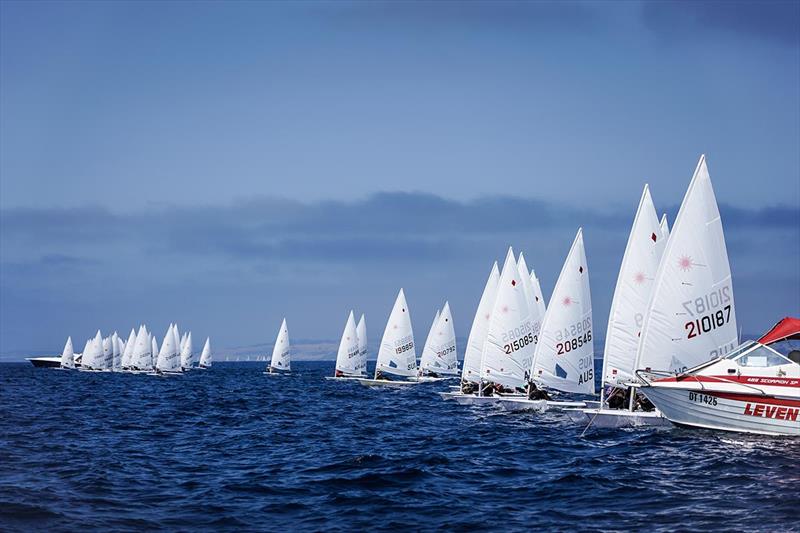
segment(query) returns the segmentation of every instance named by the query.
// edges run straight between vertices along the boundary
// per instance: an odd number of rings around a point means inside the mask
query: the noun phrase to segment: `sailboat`
[[[530,298],[522,278],[529,279],[527,269],[522,276],[513,251],[510,246],[500,276],[488,321],[488,326],[481,356],[478,390],[472,393],[451,395],[459,404],[466,405],[493,403],[507,396],[519,396],[527,383],[528,372],[532,362],[536,340],[534,326],[531,320]]]
[[[722,224],[705,157],[701,156],[675,221],[656,276],[653,292],[644,320],[635,363],[636,377],[642,378],[644,374],[649,374],[648,382],[654,381],[654,376],[681,374],[708,361],[724,357],[734,351],[739,343],[732,280]],[[652,400],[648,394],[651,389],[645,387],[641,390]]]
[[[455,392],[443,392],[439,395],[445,400],[453,400],[465,394],[472,394],[477,391],[480,384],[480,367],[492,310],[496,296],[500,277],[498,265],[495,260],[485,285],[473,321],[468,338],[462,367],[460,389]]]
[[[104,370],[105,364],[105,359],[103,343],[103,338],[99,329],[94,338],[89,343],[87,349],[83,352],[82,360],[81,371],[91,371],[95,372]]]
[[[133,328],[132,328],[127,341],[126,341],[124,350],[122,355],[121,364],[123,370],[130,370],[132,363],[131,363],[136,340],[136,333]]]
[[[426,346],[421,357],[418,380],[423,381],[433,381],[457,377],[459,373],[455,332],[449,302],[445,302],[441,314],[437,309],[437,314],[426,341]]]
[[[633,410],[635,397],[628,385],[635,379],[635,366],[644,317],[652,295],[656,276],[667,241],[668,231],[665,214],[660,223],[648,186],[645,185],[630,232],[620,268],[612,301],[605,342],[600,406],[596,408],[586,408],[568,412],[571,419],[580,422],[589,422],[598,427],[613,427],[647,425],[663,425],[668,423],[659,413]],[[611,391],[611,406],[605,388]]]
[[[585,253],[582,229],[579,228],[556,284],[542,324],[539,337],[535,337],[535,353],[527,374],[528,398],[506,398],[500,403],[504,409],[512,411],[530,409],[541,411],[551,406],[566,407],[586,406],[584,401],[555,401],[531,397],[541,388],[576,394],[594,394],[594,352],[592,338],[592,311],[588,268]]]
[[[121,346],[121,340],[116,332],[114,332],[111,337],[112,351],[112,370],[116,372],[121,371],[122,367],[121,362],[122,353]]]
[[[159,351],[156,364],[156,373],[160,375],[174,375],[181,374],[180,357],[178,350],[179,339],[177,333],[177,325],[171,325],[166,332]]]
[[[72,337],[68,337],[61,356],[60,368],[65,369],[75,369],[74,355],[73,344],[71,338]]]
[[[181,368],[183,371],[187,371],[191,369],[194,363],[193,358],[193,351],[191,330],[185,334],[185,337],[182,344],[180,355],[181,364]]]
[[[356,327],[356,332],[358,339],[359,354],[358,363],[358,367],[362,373],[367,374],[367,357],[368,353],[367,344],[367,332],[366,327],[365,316],[363,312]]]
[[[210,337],[207,337],[200,357],[199,364],[199,369],[210,369],[212,364],[212,356],[210,344]]]
[[[291,372],[291,362],[290,347],[288,329],[285,317],[282,322],[277,336],[270,363],[267,367],[265,374],[287,374]]]
[[[360,360],[360,344],[357,332],[357,328],[352,309],[348,316],[342,335],[338,349],[334,375],[333,377],[327,376],[326,380],[337,379],[351,380],[364,377],[366,376],[365,366],[362,366]]]
[[[418,367],[418,373],[420,377],[422,376],[424,367],[432,363],[435,357],[435,353],[431,345],[431,339],[438,324],[440,313],[440,309],[437,309],[432,323],[427,335],[420,358],[420,361]]]
[[[409,379],[417,376],[417,369],[415,347],[410,314],[402,287],[399,292],[388,320],[379,349],[375,372],[374,379],[358,379],[359,383],[365,386],[377,386],[400,387],[420,383]],[[406,379],[388,379],[392,377]]]

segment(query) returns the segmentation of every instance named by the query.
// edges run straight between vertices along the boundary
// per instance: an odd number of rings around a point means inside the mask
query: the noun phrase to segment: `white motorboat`
[[[782,341],[800,341],[800,318],[785,318],[759,340],[747,342],[731,353],[707,362],[675,376],[661,376],[657,373],[638,372],[646,384],[641,387],[647,396],[671,422],[677,425],[758,434],[800,436],[800,349],[791,349],[785,356],[773,347]]]

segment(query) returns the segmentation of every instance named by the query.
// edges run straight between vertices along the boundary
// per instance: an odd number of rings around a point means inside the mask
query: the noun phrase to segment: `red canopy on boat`
[[[759,343],[767,345],[776,342],[787,339],[800,340],[800,319],[791,317],[786,317],[781,320],[774,326],[763,336],[758,341]]]

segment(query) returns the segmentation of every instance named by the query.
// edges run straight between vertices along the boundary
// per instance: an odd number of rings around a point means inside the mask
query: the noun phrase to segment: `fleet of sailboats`
[[[671,231],[665,214],[659,219],[648,184],[644,186],[623,253],[605,332],[602,372],[595,376],[595,328],[583,228],[578,228],[547,305],[536,272],[509,247],[501,270],[494,262],[473,317],[461,367],[449,301],[435,313],[418,361],[410,311],[403,288],[398,292],[383,333],[372,378],[367,377],[367,343],[365,315],[357,321],[350,310],[340,340],[332,380],[352,380],[369,387],[400,387],[458,377],[461,383],[440,395],[466,405],[497,404],[510,411],[562,408],[573,420],[597,426],[611,427],[679,424],[767,434],[799,434],[800,399],[794,391],[800,376],[800,350],[784,357],[774,343],[788,339],[800,340],[800,320],[787,318],[761,340],[740,345],[731,273],[720,214],[705,159],[701,155]],[[115,332],[105,338],[100,331],[86,341],[82,353],[76,353],[70,336],[56,365],[88,372],[115,371],[179,374],[195,367],[191,331],[180,334],[177,324],[170,324],[159,347],[156,339],[143,324],[124,339]],[[286,319],[281,323],[266,373],[271,375],[291,373],[291,352]],[[211,367],[210,338],[206,340],[197,366],[205,370]],[[596,376],[600,384],[599,402],[596,397]]]
[[[178,338],[178,326],[170,323],[159,351],[155,337],[147,329],[145,325],[141,325],[138,330],[132,329],[126,341],[115,332],[104,338],[99,329],[94,337],[87,339],[82,352],[75,353],[72,338],[68,338],[57,365],[41,365],[88,372],[124,372],[169,375],[182,373],[194,368],[194,361],[191,331],[184,334],[182,342]],[[209,369],[211,362],[210,339],[206,339],[200,366]]]

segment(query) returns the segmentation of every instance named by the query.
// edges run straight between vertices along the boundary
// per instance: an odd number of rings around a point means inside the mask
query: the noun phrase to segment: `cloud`
[[[747,36],[757,39],[797,47],[800,42],[800,3],[782,0],[750,1],[707,0],[696,2],[643,2],[642,7],[642,19],[645,25],[659,36],[672,40],[682,40],[688,37],[702,38],[710,33],[722,33],[732,36]]]
[[[63,337],[97,329],[125,329],[144,321],[158,329],[173,320],[211,333],[219,347],[270,342],[274,322],[287,315],[297,336],[330,340],[340,333],[342,314],[351,308],[368,312],[373,342],[379,335],[382,317],[399,287],[405,287],[417,319],[429,322],[428,312],[449,299],[457,318],[457,333],[464,337],[491,262],[502,258],[508,244],[524,252],[549,292],[578,226],[584,226],[597,324],[604,321],[634,209],[587,210],[533,199],[497,197],[458,201],[423,193],[380,193],[355,201],[298,202],[277,198],[253,198],[222,206],[177,207],[164,205],[129,213],[116,213],[102,208],[58,209],[7,209],[0,212],[0,353],[63,344]],[[737,292],[753,299],[740,306],[745,331],[758,331],[779,315],[796,313],[800,288],[797,265],[800,260],[800,208],[784,206],[754,209],[721,205]],[[763,288],[777,284],[785,288],[769,299],[751,297]],[[675,207],[667,211],[674,219]]]

